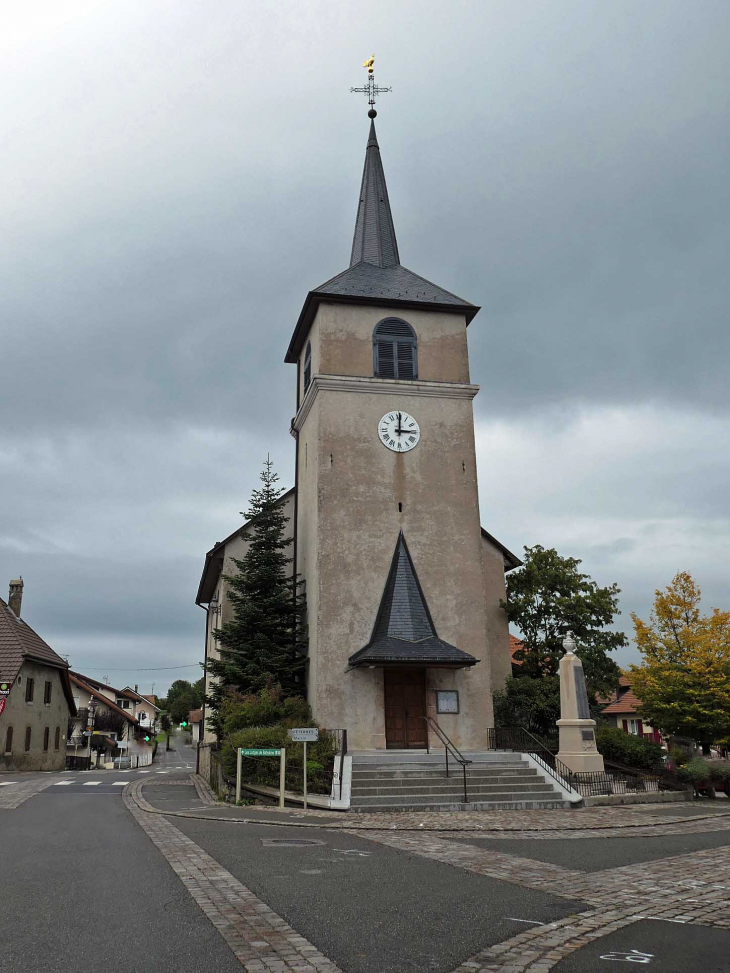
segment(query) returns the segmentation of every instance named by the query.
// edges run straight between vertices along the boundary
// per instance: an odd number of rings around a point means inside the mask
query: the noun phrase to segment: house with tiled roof
[[[603,707],[601,715],[610,725],[615,726],[627,733],[633,734],[658,743],[662,742],[661,732],[644,721],[639,715],[641,702],[632,689],[630,679],[623,674],[619,679],[619,684],[616,691],[607,698],[597,700]]]
[[[92,757],[94,766],[112,768],[117,758],[144,756],[145,764],[150,751],[146,737],[152,738],[155,720],[147,711],[152,711],[152,704],[131,689],[119,690],[107,683],[71,670],[69,675],[79,716],[73,723],[73,731],[69,735],[68,753],[70,766],[76,769],[85,769]],[[145,723],[141,722],[140,716],[145,716]]]
[[[66,742],[70,718],[76,715],[67,662],[50,647],[21,617],[23,582],[21,578],[10,582],[8,603],[0,598],[0,747],[0,772],[39,771],[63,770],[66,762]]]

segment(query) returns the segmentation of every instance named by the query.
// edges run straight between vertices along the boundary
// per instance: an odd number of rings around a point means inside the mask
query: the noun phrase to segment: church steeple
[[[372,118],[367,146],[350,263],[351,267],[362,262],[381,267],[396,267],[400,262],[395,232],[381,156],[376,134],[374,118]]]

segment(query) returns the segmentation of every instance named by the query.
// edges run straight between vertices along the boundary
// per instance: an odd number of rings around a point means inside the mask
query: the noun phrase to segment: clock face
[[[383,416],[378,425],[378,436],[381,442],[388,448],[397,452],[405,452],[411,450],[418,444],[420,437],[420,429],[417,422],[410,414],[400,411],[392,411]]]

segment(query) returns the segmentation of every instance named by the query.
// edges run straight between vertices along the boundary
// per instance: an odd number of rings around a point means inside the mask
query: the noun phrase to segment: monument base
[[[602,755],[597,751],[594,731],[595,721],[588,719],[575,718],[558,720],[560,748],[556,758],[560,761],[574,773],[589,773],[596,772],[603,773],[605,769]]]

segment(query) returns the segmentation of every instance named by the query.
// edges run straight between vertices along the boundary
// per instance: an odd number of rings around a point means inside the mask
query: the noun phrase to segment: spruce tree
[[[214,632],[220,659],[209,658],[207,668],[216,679],[207,701],[214,713],[212,722],[219,733],[218,715],[225,693],[232,690],[245,694],[255,693],[265,688],[279,686],[284,696],[303,696],[306,641],[303,625],[304,597],[298,576],[293,578],[289,570],[292,560],[286,553],[293,540],[283,537],[287,520],[279,500],[283,490],[275,485],[279,479],[268,456],[261,475],[262,488],[253,491],[249,510],[243,515],[250,523],[250,543],[243,559],[233,559],[237,572],[223,577],[228,585],[227,593],[233,609],[233,617]]]

